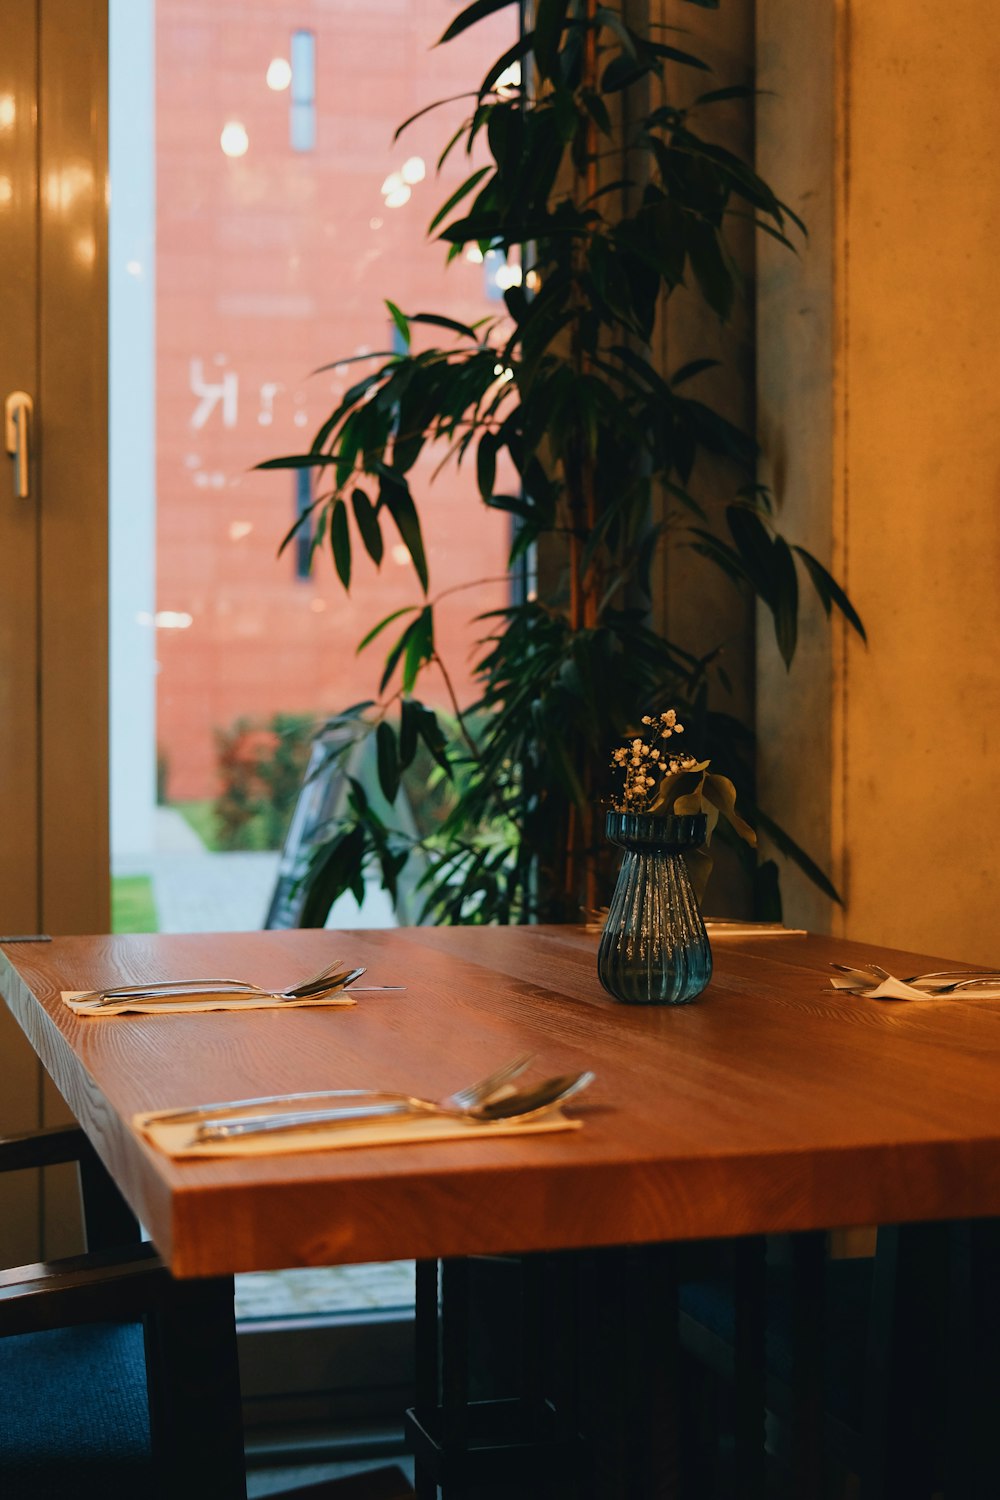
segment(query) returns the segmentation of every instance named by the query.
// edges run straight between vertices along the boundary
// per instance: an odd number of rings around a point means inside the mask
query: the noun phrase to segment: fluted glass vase
[[[704,990],[712,975],[712,958],[708,937],[683,857],[684,850],[699,847],[707,836],[705,815],[659,817],[645,814],[608,812],[606,826],[607,837],[625,851],[598,952],[598,974],[603,987],[618,1001],[634,1004],[678,1005],[690,1003]]]

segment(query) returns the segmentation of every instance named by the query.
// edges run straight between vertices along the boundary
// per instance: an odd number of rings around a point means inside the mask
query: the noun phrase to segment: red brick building
[[[255,462],[302,450],[357,372],[357,365],[311,373],[339,358],[393,347],[386,297],[408,312],[435,310],[468,321],[497,306],[493,267],[461,259],[445,270],[443,246],[427,239],[426,227],[437,207],[471,168],[460,150],[436,176],[439,152],[467,110],[467,101],[424,116],[394,143],[394,127],[425,104],[473,88],[511,37],[513,9],[435,52],[430,49],[458,8],[444,0],[156,0],[156,482],[157,736],[171,801],[213,795],[215,730],[242,716],[264,717],[276,711],[327,712],[374,694],[384,649],[378,642],[357,658],[355,646],[372,622],[420,597],[419,583],[391,536],[380,574],[357,554],[350,596],[344,596],[325,551],[309,577],[300,576],[295,546],[275,557],[301,498],[294,473],[253,473]],[[432,594],[476,578],[492,580],[442,605],[439,641],[462,694],[469,697],[474,614],[504,602],[507,525],[478,502],[472,469],[431,476],[443,453],[430,452],[414,480],[429,545]],[[423,692],[443,703],[441,685],[428,680]]]

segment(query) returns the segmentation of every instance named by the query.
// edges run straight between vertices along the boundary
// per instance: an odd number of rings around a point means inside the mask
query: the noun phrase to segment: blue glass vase
[[[598,952],[598,974],[603,987],[618,1001],[633,1004],[677,1005],[690,1003],[704,990],[712,975],[712,957],[708,938],[682,852],[704,844],[708,824],[704,815],[658,817],[646,814],[608,812],[606,826],[607,837],[625,851]]]

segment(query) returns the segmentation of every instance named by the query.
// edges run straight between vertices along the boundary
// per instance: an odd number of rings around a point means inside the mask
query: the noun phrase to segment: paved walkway
[[[170,808],[157,808],[155,826],[156,848],[147,854],[118,857],[114,863],[114,876],[147,875],[151,878],[160,933],[257,931],[263,927],[276,881],[280,856],[277,852],[209,852],[181,814]],[[333,928],[380,927],[396,926],[395,915],[385,893],[372,886],[360,911],[350,894],[337,902],[326,925]]]

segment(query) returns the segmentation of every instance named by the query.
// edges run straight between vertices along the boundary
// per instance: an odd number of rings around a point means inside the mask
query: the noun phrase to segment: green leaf
[[[379,784],[383,794],[390,804],[394,802],[399,788],[399,763],[396,738],[392,728],[387,721],[382,720],[377,727],[376,734],[377,768]]]
[[[419,710],[418,731],[428,750],[436,762],[445,772],[449,778],[453,777],[453,770],[446,752],[446,739],[441,730],[435,712],[420,705],[415,705]]]
[[[654,42],[650,42],[646,44],[654,56],[705,71],[712,71],[709,65],[705,61],[693,54],[678,49],[666,44]]]
[[[422,665],[432,657],[434,651],[433,628],[433,616],[431,608],[428,606],[423,609],[406,634],[402,686],[405,694],[411,693]]]
[[[773,550],[771,536],[759,518],[749,510],[740,506],[727,506],[726,517],[728,526],[749,579],[758,594],[770,606],[774,604],[774,590],[772,554]]]
[[[432,111],[465,98],[474,98],[478,96],[472,91],[468,91],[437,101],[423,107],[405,119],[395,130],[393,140],[398,140],[405,130],[417,120]]]
[[[448,198],[434,216],[428,227],[428,234],[432,233],[442,223],[461,200],[486,176],[494,169],[490,166],[484,166],[473,172]]]
[[[769,91],[762,91],[746,85],[733,85],[709,91],[700,95],[695,99],[693,107],[720,102],[752,98]]]
[[[414,502],[405,482],[386,469],[382,475],[380,494],[381,503],[386,506],[409,553],[425,594],[429,583],[427,564],[419,518]]]
[[[332,465],[338,462],[337,455],[314,453],[302,455],[292,455],[266,460],[254,465],[254,469],[261,471],[283,469],[317,468]]]
[[[600,94],[592,88],[585,87],[581,91],[580,96],[585,108],[601,132],[608,137],[612,137],[612,128],[610,116],[606,105]],[[626,182],[622,182],[614,186],[621,187],[632,185]]]
[[[516,2],[516,0],[474,0],[474,2],[461,12],[450,24],[441,37],[437,45],[447,42],[484,18]]]
[[[786,235],[753,212],[736,210],[731,208],[726,208],[726,217],[740,219],[753,224],[755,228],[765,233],[780,243],[794,254],[798,255],[798,248]]]
[[[386,298],[385,304],[408,350],[410,347],[411,339],[408,321],[406,317],[395,303]]]
[[[480,439],[477,454],[477,475],[479,491],[484,501],[488,503],[493,493],[495,483],[498,440],[493,432],[486,432]]]
[[[345,590],[349,591],[351,575],[351,547],[346,506],[343,501],[338,499],[335,504],[331,513],[330,528],[331,548],[337,573]]]
[[[541,77],[555,79],[559,46],[568,6],[568,0],[538,0],[535,12],[533,53]]]
[[[375,509],[365,491],[357,488],[352,491],[352,506],[356,524],[366,550],[376,566],[380,566],[384,551],[381,529]]]
[[[638,55],[635,35],[625,23],[619,13],[610,7],[600,6],[594,11],[594,20],[597,25],[611,30],[618,40],[623,50],[623,54],[634,61]]]
[[[613,93],[623,91],[653,70],[656,65],[651,61],[641,61],[623,52],[612,58],[605,68],[601,76],[601,88],[604,93]]]
[[[724,322],[730,317],[735,289],[731,273],[722,254],[715,227],[703,220],[688,218],[685,235],[689,260],[705,300]]]
[[[492,64],[481,85],[478,96],[481,101],[489,94],[499,79],[513,63],[522,59],[532,50],[534,43],[534,32],[529,30],[524,32],[514,44]],[[461,134],[468,127],[463,126]]]
[[[356,649],[358,654],[389,625],[397,619],[406,614],[415,612],[420,606],[411,605],[400,608],[394,611],[379,622],[366,634]]]
[[[580,124],[580,118],[573,93],[565,88],[557,87],[551,97],[559,138],[564,144],[572,141],[577,134]]]
[[[704,358],[691,361],[680,367],[670,378],[670,387],[675,388],[685,382],[708,369],[719,367],[721,361],[711,358]]]
[[[283,538],[277,550],[277,556],[281,556],[292,539],[304,529],[308,529],[310,519],[317,508],[323,501],[316,499],[306,509],[299,514]]]
[[[353,888],[362,876],[366,841],[363,827],[358,826],[342,833],[330,844],[321,847],[311,859],[309,869],[304,878],[305,896],[298,918],[300,928],[320,928],[324,926],[333,903],[347,890]]]
[[[416,753],[420,707],[411,698],[404,698],[401,704],[400,715],[399,746],[399,761],[401,770],[408,768],[412,762]]]
[[[386,657],[379,686],[379,693],[384,692],[406,648],[416,622],[412,621],[405,629],[390,649]]]
[[[867,643],[866,632],[860,617],[845,592],[827,570],[815,557],[800,546],[794,546],[793,550],[802,560],[827,615],[831,614],[831,605],[835,604],[862,639]]]
[[[476,328],[446,316],[422,313],[411,316],[409,322],[439,327],[462,334],[475,341],[477,340]]]

